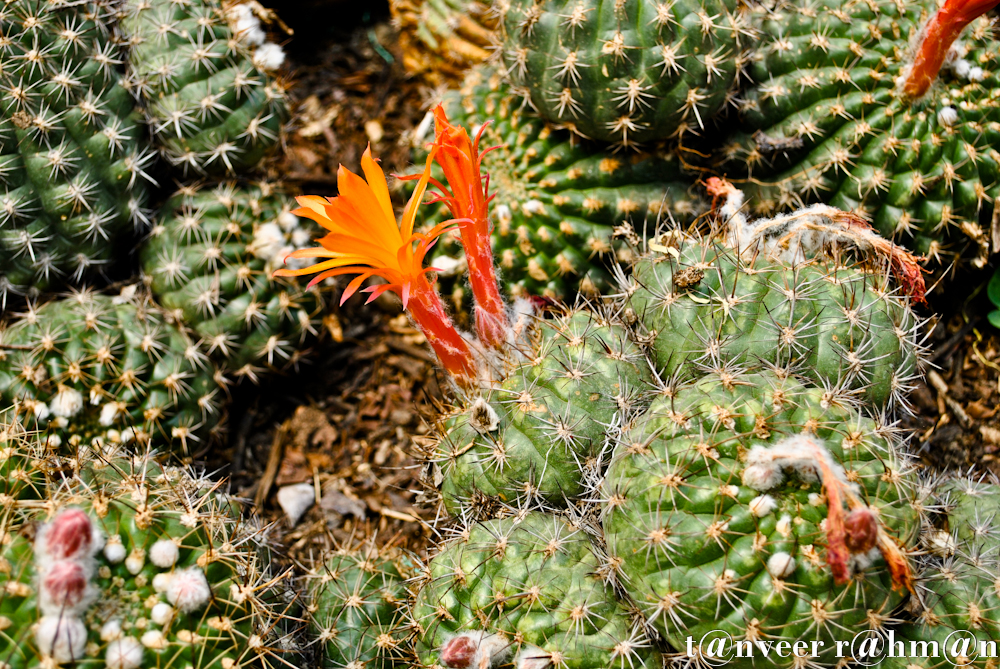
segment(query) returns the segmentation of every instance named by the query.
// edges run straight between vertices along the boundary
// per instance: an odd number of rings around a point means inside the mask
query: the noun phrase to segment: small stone
[[[296,526],[305,513],[315,503],[315,490],[312,483],[298,483],[280,488],[277,494],[277,502],[286,515],[291,526]]]

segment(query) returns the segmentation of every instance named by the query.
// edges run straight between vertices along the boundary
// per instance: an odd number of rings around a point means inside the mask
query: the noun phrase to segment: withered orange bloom
[[[448,186],[432,181],[442,192],[441,198],[459,223],[462,241],[469,269],[469,280],[476,303],[475,320],[480,339],[487,345],[498,347],[505,345],[508,326],[504,303],[500,294],[493,261],[488,210],[488,179],[484,184],[479,146],[482,129],[473,142],[465,128],[450,123],[442,106],[438,105],[434,110],[436,135],[432,150],[436,152],[436,160],[443,170]]]
[[[370,294],[369,302],[388,290],[396,292],[446,368],[458,377],[473,378],[475,374],[474,359],[466,342],[455,329],[426,274],[434,268],[423,268],[424,258],[439,236],[455,225],[456,221],[446,221],[423,233],[413,233],[415,217],[427,187],[435,151],[428,157],[424,170],[398,224],[394,215],[384,172],[372,157],[370,145],[362,155],[361,164],[366,180],[341,166],[338,171],[339,196],[331,198],[316,196],[301,196],[296,199],[301,206],[291,213],[314,220],[330,232],[318,240],[320,246],[295,251],[287,257],[325,259],[303,269],[280,269],[274,272],[275,276],[317,275],[309,283],[310,287],[326,278],[348,274],[358,274],[343,291],[341,304],[361,288],[364,281],[374,276],[382,277],[387,283],[361,289]]]

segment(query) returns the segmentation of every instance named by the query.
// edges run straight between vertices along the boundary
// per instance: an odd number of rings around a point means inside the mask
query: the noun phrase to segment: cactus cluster
[[[298,282],[270,277],[288,254],[309,244],[315,232],[290,211],[289,202],[274,184],[263,182],[248,188],[232,183],[221,183],[212,188],[185,187],[169,198],[140,253],[141,269],[154,297],[176,320],[192,330],[214,361],[238,378],[247,377],[256,380],[261,369],[296,366],[311,339],[318,334],[317,316],[323,307],[315,292],[306,292]]]
[[[505,0],[499,3],[503,36],[502,55],[512,84],[525,91],[541,116],[593,139],[630,145],[676,137],[703,130],[708,122],[734,96],[736,80],[745,64],[755,36],[746,10],[736,0],[631,0],[626,2],[605,0]]]
[[[904,242],[932,258],[970,244],[982,263],[989,249],[990,204],[1000,191],[1000,158],[996,150],[1000,119],[996,109],[996,42],[989,18],[977,18],[950,50],[937,81],[929,92],[913,100],[901,82],[913,64],[912,40],[921,38],[939,3],[926,1],[900,4],[889,0],[870,2],[860,0],[809,2],[793,0],[765,13],[761,44],[749,69],[754,83],[742,94],[740,131],[720,150],[729,177],[746,176],[753,209],[764,215],[818,201],[866,214],[885,236]]]
[[[187,173],[216,175],[249,171],[278,143],[280,129],[288,114],[283,85],[269,73],[273,54],[284,56],[276,46],[263,43],[266,36],[245,9],[228,14],[217,0],[187,0],[180,2],[157,0],[136,0],[127,4],[119,25],[123,41],[129,45],[128,83],[141,104],[155,144],[168,162]]]
[[[62,283],[79,282],[105,270],[130,233],[149,222],[144,208],[151,152],[145,147],[142,123],[119,71],[124,60],[111,33],[114,5],[100,0],[86,2],[19,0],[0,6],[0,62],[0,87],[4,92],[0,118],[0,309],[5,309],[12,296],[36,297],[41,292],[59,288]]]
[[[45,430],[50,445],[88,445],[95,441],[132,444],[172,444],[184,451],[194,451],[220,421],[221,377],[196,343],[175,326],[168,324],[154,305],[144,302],[132,286],[117,298],[86,290],[39,305],[29,305],[19,319],[0,330],[0,395],[5,407],[14,407],[29,428]]]
[[[450,119],[467,127],[484,127],[480,141],[482,148],[499,147],[483,155],[484,168],[490,175],[490,194],[494,193],[492,245],[507,292],[516,296],[535,295],[568,300],[577,290],[593,296],[613,287],[612,268],[617,261],[631,259],[628,240],[668,219],[687,224],[708,208],[694,189],[692,176],[686,175],[677,157],[669,152],[632,156],[610,154],[572,139],[568,132],[557,130],[522,110],[497,72],[483,66],[470,71],[461,90],[446,93],[442,103]],[[456,257],[462,253],[455,236],[445,238],[436,254],[436,265],[442,256]],[[435,223],[451,217],[443,207],[429,218]]]
[[[172,666],[177,660],[194,669],[214,669],[273,662],[278,610],[275,606],[283,579],[270,576],[257,545],[260,532],[238,519],[238,508],[219,489],[219,484],[181,469],[162,467],[147,455],[125,456],[109,451],[86,454],[75,471],[60,467],[46,482],[44,472],[38,474],[37,498],[23,493],[12,497],[2,520],[4,537],[0,575],[5,595],[0,609],[5,629],[0,645],[5,664],[13,668],[64,665],[126,669]],[[14,436],[5,430],[4,452],[8,463],[32,453],[40,442],[28,432]]]

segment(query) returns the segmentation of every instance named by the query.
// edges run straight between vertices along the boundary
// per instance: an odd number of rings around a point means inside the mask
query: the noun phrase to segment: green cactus
[[[830,666],[837,661],[836,641],[849,641],[862,629],[880,630],[910,585],[903,548],[914,545],[922,521],[915,505],[916,477],[891,429],[857,413],[850,394],[805,387],[791,376],[769,372],[748,375],[724,369],[690,385],[664,386],[648,410],[624,430],[602,485],[603,526],[610,557],[620,571],[622,585],[650,621],[676,649],[686,648],[686,638],[728,633],[731,641],[822,641],[799,657],[763,658],[758,647],[752,658],[733,656],[731,666],[795,666],[804,660]]]
[[[772,363],[781,366],[795,364],[799,372],[818,384],[848,388],[857,392],[874,409],[904,405],[922,353],[918,323],[903,297],[896,295],[886,276],[864,270],[859,266],[820,257],[800,262],[777,261],[762,253],[743,254],[715,240],[671,235],[667,246],[638,261],[622,289],[628,295],[627,303],[653,338],[652,352],[657,367],[665,377],[725,361],[743,364]]]
[[[263,69],[277,46],[263,44],[252,55],[250,49],[264,40],[263,33],[247,11],[227,15],[218,0],[129,0],[121,20],[122,37],[129,45],[129,83],[142,104],[155,143],[167,160],[187,173],[212,174],[249,172],[278,142],[281,125],[289,117],[282,85]]]
[[[430,457],[440,471],[439,487],[447,509],[454,514],[485,496],[502,503],[521,505],[542,502],[561,506],[585,492],[588,480],[598,476],[606,430],[618,420],[619,413],[638,405],[652,378],[641,348],[630,340],[626,329],[610,317],[581,309],[541,323],[529,350],[524,350],[524,361],[507,371],[505,380],[492,392],[475,398],[443,421],[442,434]]]
[[[499,666],[508,657],[516,669],[550,666],[570,669],[656,667],[662,662],[624,603],[618,601],[612,588],[600,576],[607,569],[586,532],[551,514],[531,512],[505,519],[488,521],[468,527],[454,540],[444,545],[429,563],[428,572],[413,606],[413,621],[420,631],[416,649],[424,666],[465,667]]]
[[[144,277],[157,301],[179,322],[192,329],[223,369],[256,381],[261,370],[296,366],[319,329],[317,318],[323,307],[316,291],[305,292],[298,282],[271,278],[272,271],[281,266],[285,256],[293,250],[312,245],[313,226],[291,214],[291,203],[271,184],[261,183],[247,189],[227,182],[210,189],[184,187],[168,200],[139,254]]]
[[[152,305],[142,303],[138,297],[127,297],[134,287],[118,298],[85,291],[38,306],[33,306],[0,331],[0,399],[5,407],[13,407],[29,429],[44,429],[51,444],[88,445],[94,438],[111,442],[169,445],[186,452],[203,443],[220,421],[220,377],[206,357],[184,333],[165,322]]]
[[[123,60],[107,28],[113,17],[112,4],[98,0],[87,2],[17,0],[0,6],[0,62],[0,88],[4,91],[0,117],[0,310],[12,295],[35,298],[42,292],[62,288],[64,283],[79,282],[105,269],[132,231],[148,222],[144,210],[147,164],[154,154],[146,147],[140,117],[118,71]]]
[[[730,100],[754,37],[746,11],[734,0],[614,0],[505,0],[499,4],[503,37],[503,59],[513,84],[527,91],[533,105],[545,119],[568,126],[588,138],[628,145],[698,132]]]
[[[748,194],[754,210],[765,215],[818,201],[868,215],[881,233],[932,257],[968,244],[978,248],[980,264],[988,253],[991,203],[1000,192],[1000,156],[995,148],[1000,140],[1000,119],[992,92],[997,86],[997,46],[989,17],[978,18],[964,35],[934,87],[921,99],[909,100],[900,91],[898,79],[908,68],[913,40],[939,5],[929,0],[901,3],[890,0],[849,0],[845,2],[794,0],[779,3],[763,22],[763,38],[750,71],[755,84],[742,95],[743,128],[721,152],[728,176],[749,175]]]
[[[237,508],[219,490],[219,484],[178,469],[162,468],[147,456],[124,458],[109,452],[97,457],[91,452],[81,470],[49,488],[44,503],[13,502],[20,514],[3,514],[3,532],[10,540],[3,544],[0,577],[5,593],[0,606],[5,632],[0,639],[0,652],[11,669],[60,665],[115,669],[134,669],[172,666],[179,661],[193,669],[225,669],[248,665],[271,666],[276,615],[275,602],[283,579],[269,577],[256,546],[258,533],[233,515]]]
[[[386,669],[401,664],[413,652],[406,617],[409,596],[406,580],[413,577],[416,564],[411,556],[397,551],[362,550],[358,551],[340,551],[328,557],[321,568],[311,576],[309,583],[311,623],[312,633],[322,646],[322,666],[327,669]]]
[[[520,109],[508,86],[491,70],[481,66],[469,72],[461,92],[448,92],[442,101],[451,122],[473,128],[490,120],[481,140],[481,148],[501,147],[484,155],[483,170],[490,175],[490,190],[495,193],[493,247],[505,288],[513,296],[537,295],[558,299],[570,299],[578,290],[593,296],[613,286],[610,269],[617,258],[626,261],[631,257],[627,242],[648,225],[654,229],[661,216],[687,224],[708,208],[702,198],[692,192],[692,179],[685,174],[676,155],[623,156],[599,150],[548,126]],[[442,239],[434,263],[440,263],[443,255],[459,257],[462,251],[456,234]],[[443,205],[429,218],[436,223],[452,217]]]

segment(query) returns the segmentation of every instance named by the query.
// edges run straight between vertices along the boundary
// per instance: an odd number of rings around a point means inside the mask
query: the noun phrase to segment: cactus
[[[599,576],[605,568],[586,532],[557,516],[532,511],[513,518],[476,523],[443,547],[430,561],[427,574],[413,606],[413,619],[420,632],[416,647],[423,665],[456,668],[498,666],[510,657],[516,669],[551,666],[569,669],[655,667],[662,661],[612,590]]]
[[[5,407],[14,407],[28,428],[44,429],[52,446],[87,444],[96,439],[112,442],[171,445],[186,452],[215,429],[220,419],[219,376],[199,348],[177,328],[165,323],[154,307],[127,293],[134,293],[134,286],[118,298],[85,291],[37,306],[31,305],[18,319],[0,331],[0,397]]]
[[[154,142],[167,160],[185,173],[214,174],[249,172],[278,142],[280,129],[289,114],[281,84],[266,71],[272,54],[283,55],[275,45],[262,44],[264,35],[258,25],[243,26],[246,10],[227,16],[218,0],[130,0],[121,19],[122,39],[129,44],[129,83],[142,105]]]
[[[513,84],[527,91],[533,106],[545,118],[593,139],[630,145],[701,131],[732,96],[754,34],[746,13],[735,0],[691,0],[667,2],[659,0],[606,1],[508,0],[499,3],[503,36],[503,58]]]
[[[309,580],[311,630],[320,645],[323,659],[320,664],[327,669],[388,669],[393,666],[400,666],[413,651],[406,619],[409,597],[406,580],[413,577],[416,564],[410,556],[394,550],[380,551],[363,549],[359,551],[339,551],[328,557],[320,569]]]
[[[276,612],[273,607],[283,579],[269,577],[256,546],[257,532],[234,516],[235,507],[219,490],[219,484],[178,469],[160,467],[146,455],[125,459],[111,452],[96,456],[88,453],[79,472],[48,488],[45,503],[13,502],[18,512],[3,516],[4,543],[0,576],[5,594],[1,608],[6,632],[0,640],[0,652],[10,668],[62,665],[124,669],[170,666],[179,660],[193,669],[219,669],[260,662],[266,667],[272,660]],[[15,451],[23,445],[7,443]],[[35,532],[26,532],[36,522]]]
[[[480,142],[483,147],[501,146],[483,156],[483,168],[490,173],[489,185],[496,193],[493,206],[493,248],[506,290],[514,296],[535,295],[567,300],[578,290],[593,296],[613,286],[610,268],[616,260],[631,259],[626,241],[648,226],[655,228],[661,215],[687,224],[707,208],[703,200],[691,192],[692,184],[675,156],[666,153],[639,158],[614,155],[572,140],[566,132],[555,130],[519,108],[509,89],[492,70],[482,67],[471,70],[460,93],[446,93],[442,104],[453,122],[473,127],[488,122]],[[443,238],[434,263],[444,255],[460,256],[456,235]],[[443,206],[427,220],[437,222],[451,217]]]
[[[152,154],[145,146],[141,121],[118,72],[122,59],[107,29],[113,17],[111,3],[19,0],[0,7],[0,59],[4,64],[0,77],[0,86],[5,92],[0,110],[0,175],[0,310],[12,296],[36,297],[42,292],[61,288],[64,282],[79,282],[107,268],[124,239],[147,222],[144,208],[147,164]]]
[[[665,385],[647,411],[624,429],[601,488],[602,522],[609,552],[621,575],[620,582],[649,620],[676,649],[686,648],[686,638],[721,632],[730,635],[733,642],[822,640],[797,660],[827,665],[836,663],[836,640],[851,640],[860,629],[880,630],[913,581],[903,547],[913,546],[920,529],[914,472],[890,429],[858,414],[848,393],[806,387],[785,373],[743,374],[728,368],[689,385]],[[752,666],[752,660],[735,657],[732,666]]]
[[[433,85],[461,80],[467,69],[487,59],[494,41],[496,18],[490,10],[490,3],[477,0],[390,0],[393,26],[399,31],[399,45],[403,55],[403,64],[408,72],[426,77]]]
[[[269,278],[277,263],[292,251],[308,244],[313,230],[290,212],[289,203],[272,184],[263,183],[247,188],[224,182],[213,188],[184,187],[166,202],[161,214],[139,255],[144,276],[155,298],[179,322],[192,329],[222,368],[255,381],[261,369],[297,366],[310,340],[318,334],[317,316],[323,307],[315,291],[305,292],[297,282]]]
[[[795,0],[780,3],[763,24],[764,37],[750,71],[755,84],[742,95],[742,128],[720,153],[730,177],[750,176],[747,188],[754,210],[765,215],[819,201],[868,216],[881,233],[933,258],[971,244],[981,266],[989,252],[990,204],[1000,191],[1000,156],[994,148],[1000,140],[996,103],[990,92],[996,88],[996,43],[988,17],[979,18],[949,52],[949,44],[934,45],[941,55],[950,54],[935,86],[914,98],[907,90],[906,76],[914,70],[912,40],[926,35],[922,32],[939,4],[928,0],[902,4],[888,0],[839,2]]]
[[[872,408],[903,406],[922,354],[918,323],[903,297],[895,294],[886,275],[869,271],[853,262],[822,257],[789,262],[754,252],[755,246],[745,247],[742,254],[729,245],[711,240],[668,234],[667,245],[638,261],[623,287],[629,306],[654,339],[652,348],[656,365],[664,376],[687,373],[695,362],[710,366],[720,360],[743,364],[761,361],[782,366],[794,363],[802,374],[820,384],[854,389]]]
[[[641,349],[630,340],[626,329],[613,318],[582,309],[540,324],[530,348],[524,351],[524,361],[509,370],[503,383],[493,390],[477,396],[442,420],[441,435],[429,457],[440,471],[440,489],[445,505],[453,515],[486,497],[505,503],[523,506],[534,504],[564,505],[585,492],[588,480],[598,476],[606,430],[619,420],[618,413],[638,405],[652,378]]]

